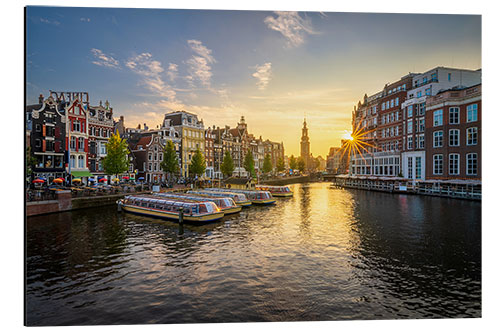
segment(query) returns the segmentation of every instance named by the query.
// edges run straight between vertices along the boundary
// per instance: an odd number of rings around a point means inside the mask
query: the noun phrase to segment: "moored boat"
[[[215,203],[221,211],[225,214],[231,214],[240,212],[243,207],[236,205],[232,198],[224,197],[220,195],[216,197],[211,197],[194,194],[178,193],[156,193],[152,195],[160,197],[184,200],[200,201],[202,202],[209,201]]]
[[[217,192],[228,192],[226,191],[237,193],[242,193],[254,204],[267,205],[275,203],[276,199],[273,198],[272,194],[268,191],[251,190],[233,189],[211,188],[207,188],[206,190]]]
[[[126,212],[178,221],[181,209],[183,212],[184,221],[201,223],[206,222],[211,222],[219,220],[224,216],[224,212],[219,209],[216,204],[211,201],[200,201],[178,200],[166,198],[161,198],[149,195],[130,195],[117,201],[119,208]]]
[[[244,193],[226,192],[216,192],[204,190],[191,190],[186,193],[200,195],[212,197],[228,197],[232,198],[234,202],[238,205],[243,207],[247,207],[252,205],[252,201],[248,200]]]
[[[256,190],[268,191],[275,197],[289,197],[293,196],[293,193],[288,186],[284,186],[266,185],[255,185]]]

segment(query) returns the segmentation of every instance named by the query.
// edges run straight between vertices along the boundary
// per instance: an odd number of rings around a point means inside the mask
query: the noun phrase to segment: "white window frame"
[[[473,146],[478,144],[478,127],[470,127],[465,131],[467,131],[466,136],[467,134],[466,141],[467,141],[466,144],[468,146]],[[472,140],[472,135],[475,133],[475,140],[471,141],[469,141],[470,136]],[[474,133],[469,133],[473,131]]]
[[[433,134],[433,148],[436,148],[443,147],[443,135],[444,135],[442,130],[438,130],[440,131],[434,131]],[[440,143],[438,146],[437,142]]]
[[[442,175],[443,173],[443,154],[436,154],[434,155],[433,156],[433,174],[436,175]],[[440,166],[441,172],[437,172],[436,168],[437,164],[436,162],[440,162]]]
[[[466,156],[466,174],[469,175],[477,175],[478,173],[478,154],[476,153],[468,153]],[[476,169],[475,171],[477,172],[473,173],[472,173],[470,169],[470,165],[471,157],[472,157],[475,156]]]
[[[456,153],[452,153],[448,155],[448,174],[451,175],[459,175],[460,173],[460,154]],[[452,166],[452,162],[456,164]],[[454,170],[455,168],[456,166],[456,170]]]
[[[460,130],[458,129],[450,129],[449,132],[449,136],[448,145],[451,147],[456,147],[460,146]]]
[[[449,124],[459,124],[460,122],[460,108],[458,107],[450,107],[449,110]],[[452,119],[452,114],[454,115]]]

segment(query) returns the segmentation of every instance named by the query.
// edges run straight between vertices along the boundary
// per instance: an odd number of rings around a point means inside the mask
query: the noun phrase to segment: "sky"
[[[437,66],[473,69],[481,68],[481,15],[387,14],[314,12],[238,11],[43,7],[26,7],[26,96],[28,104],[36,103],[39,94],[48,95],[49,91],[87,91],[92,106],[108,100],[113,108],[115,120],[123,114],[127,128],[146,123],[151,128],[161,124],[164,114],[171,111],[184,110],[197,114],[206,126],[235,127],[241,116],[245,117],[250,132],[265,139],[284,143],[286,155],[299,155],[301,130],[304,116],[307,120],[312,154],[326,156],[330,147],[339,146],[341,138],[351,129],[351,111],[364,94],[371,95],[381,90],[386,83],[394,82],[410,72],[423,72]]]

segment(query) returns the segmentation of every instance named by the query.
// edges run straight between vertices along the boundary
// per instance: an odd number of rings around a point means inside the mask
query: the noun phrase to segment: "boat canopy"
[[[216,192],[205,190],[196,190],[194,191],[189,191],[186,193],[193,194],[200,194],[212,197],[217,197],[224,196],[231,197],[234,201],[239,202],[247,201],[247,197],[242,193],[226,192]]]
[[[246,195],[246,197],[252,200],[261,200],[270,199],[272,198],[272,194],[268,191],[252,190],[230,189],[226,189],[210,188],[211,189],[206,189],[208,190],[218,192],[228,191],[238,193],[242,193]]]
[[[281,192],[286,193],[291,192],[290,188],[287,186],[266,185],[265,185],[255,185],[256,189],[261,190],[267,190],[273,192]]]
[[[214,197],[216,198],[209,197],[205,197],[197,195],[190,194],[172,193],[159,193],[154,195],[169,198],[184,199],[198,201],[207,202],[205,201],[214,202],[218,207],[223,208],[236,207],[235,202],[231,198],[223,197]]]

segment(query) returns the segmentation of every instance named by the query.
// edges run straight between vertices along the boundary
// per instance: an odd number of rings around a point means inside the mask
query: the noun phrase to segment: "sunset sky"
[[[27,104],[35,103],[40,93],[47,95],[49,91],[88,91],[92,106],[107,99],[113,108],[115,119],[123,114],[127,127],[135,127],[141,122],[153,128],[160,124],[165,113],[181,109],[198,114],[206,126],[234,126],[244,114],[251,134],[275,141],[284,141],[286,155],[298,155],[303,117],[307,117],[312,154],[325,157],[330,146],[339,146],[341,138],[350,127],[351,111],[365,93],[369,95],[381,90],[386,83],[395,81],[409,72],[422,72],[437,66],[446,66],[470,69],[481,69],[481,16],[457,15],[363,14],[357,13],[303,12],[214,11],[42,7],[28,7],[26,17],[26,35]]]

